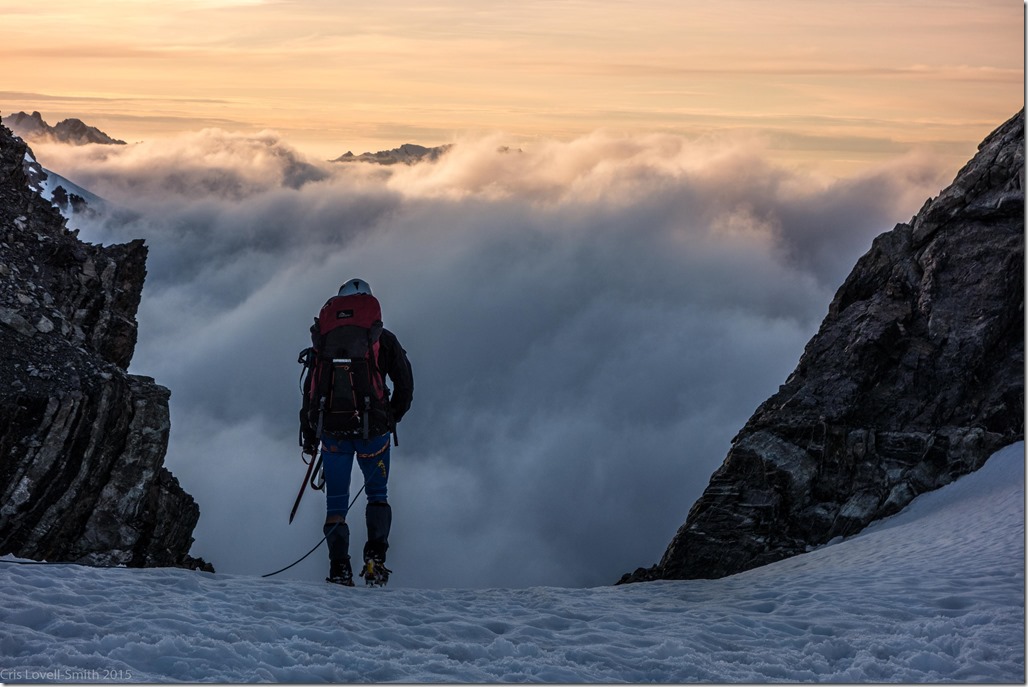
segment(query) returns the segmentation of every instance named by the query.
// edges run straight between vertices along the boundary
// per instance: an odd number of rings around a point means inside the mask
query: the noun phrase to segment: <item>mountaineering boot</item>
[[[326,581],[347,586],[354,586],[352,571],[348,554],[349,540],[349,528],[346,522],[340,523],[326,523],[323,528],[328,544],[330,563],[330,573]]]
[[[331,560],[329,577],[325,581],[332,583],[350,587],[355,586],[349,557],[339,560]]]
[[[388,546],[388,537],[391,527],[391,506],[385,502],[376,502],[367,504],[366,513],[368,539],[364,549],[364,567],[360,574],[365,580],[366,585],[373,586],[384,586],[387,582],[391,571],[385,567],[386,553]]]

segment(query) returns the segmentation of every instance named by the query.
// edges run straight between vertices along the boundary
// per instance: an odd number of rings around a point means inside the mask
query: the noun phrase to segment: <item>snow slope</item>
[[[664,582],[586,589],[549,588],[473,590],[347,589],[321,583],[198,573],[181,570],[95,569],[70,565],[0,565],[0,680],[7,682],[281,681],[286,682],[357,681],[735,682],[802,681],[885,682],[1024,682],[1024,446],[1021,442],[995,454],[981,470],[941,490],[918,498],[908,509],[854,537],[798,557],[721,580]],[[433,565],[458,565],[455,561],[425,561]]]

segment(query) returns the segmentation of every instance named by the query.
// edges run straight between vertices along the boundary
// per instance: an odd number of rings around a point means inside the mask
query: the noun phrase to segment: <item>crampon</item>
[[[373,559],[369,559],[365,563],[359,575],[364,578],[366,586],[384,586],[387,584],[391,570],[385,567],[384,563]]]

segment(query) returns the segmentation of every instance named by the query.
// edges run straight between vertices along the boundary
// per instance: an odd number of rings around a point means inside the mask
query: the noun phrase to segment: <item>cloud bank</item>
[[[350,276],[368,279],[383,305],[385,323],[406,347],[416,376],[414,407],[400,426],[389,489],[395,515],[390,555],[396,585],[430,587],[591,586],[612,583],[624,572],[656,561],[749,415],[791,372],[847,272],[875,235],[908,218],[947,181],[929,160],[906,158],[861,177],[836,181],[777,167],[749,143],[656,136],[622,138],[601,133],[568,142],[542,142],[522,151],[503,150],[500,137],[463,140],[435,164],[390,168],[310,162],[271,132],[251,137],[210,130],[169,141],[112,149],[47,147],[36,152],[46,166],[107,199],[119,213],[79,223],[85,239],[108,244],[143,236],[151,249],[140,315],[140,337],[131,371],[152,376],[172,390],[172,432],[167,464],[202,507],[194,551],[226,573],[260,574],[281,568],[308,551],[320,537],[324,496],[309,491],[292,526],[285,523],[304,471],[296,441],[299,402],[297,353],[308,344],[307,328],[323,302]],[[324,549],[282,575],[319,580],[327,567]],[[352,555],[359,555],[364,537],[362,498],[351,512]]]

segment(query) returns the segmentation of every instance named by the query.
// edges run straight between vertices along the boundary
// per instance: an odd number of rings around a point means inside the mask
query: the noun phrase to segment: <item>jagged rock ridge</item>
[[[452,144],[435,147],[428,147],[408,143],[387,151],[379,151],[374,153],[366,152],[356,156],[351,150],[329,162],[367,162],[385,165],[402,164],[410,165],[425,161],[435,161],[452,148]]]
[[[83,145],[92,143],[108,145],[126,145],[125,141],[115,139],[95,127],[88,125],[76,118],[65,119],[52,126],[46,122],[37,110],[30,114],[19,112],[3,117],[2,122],[21,138],[31,141],[48,140],[76,145]]]
[[[32,156],[25,143],[0,125],[0,348],[5,352],[0,366],[0,555],[11,553],[27,558],[105,565],[206,567],[206,563],[188,556],[199,507],[163,465],[170,425],[168,407],[169,391],[149,378],[126,373],[137,339],[136,313],[146,272],[147,249],[141,240],[104,247],[80,242],[55,207],[31,187],[25,169]]]
[[[919,494],[940,487],[980,467],[993,452],[1024,437],[1024,110],[987,137],[976,155],[938,197],[928,201],[913,219],[878,237],[838,291],[816,336],[808,343],[795,371],[777,393],[762,404],[735,438],[726,459],[655,566],[622,576],[621,582],[723,577],[785,558],[861,530],[872,522],[898,512]]]

